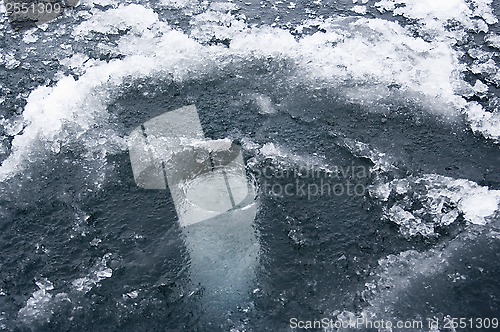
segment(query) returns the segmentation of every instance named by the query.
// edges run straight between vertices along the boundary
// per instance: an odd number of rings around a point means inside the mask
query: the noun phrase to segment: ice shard
[[[168,112],[149,120],[133,130],[129,137],[129,153],[135,181],[138,186],[147,189],[169,189],[173,199],[179,222],[190,254],[191,264],[190,268],[191,282],[204,288],[203,297],[211,308],[229,309],[244,299],[244,295],[249,293],[259,252],[259,241],[254,226],[254,220],[256,213],[254,187],[247,177],[240,147],[227,139],[211,140],[205,138],[196,107],[191,105]]]

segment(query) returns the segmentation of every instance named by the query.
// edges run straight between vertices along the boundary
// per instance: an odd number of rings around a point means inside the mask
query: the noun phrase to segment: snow
[[[30,30],[25,33],[23,37],[23,42],[27,44],[33,43],[37,41],[38,40],[38,36],[34,34],[34,30]]]
[[[439,38],[452,36],[459,37],[464,34],[454,34],[444,27],[451,21],[458,22],[466,29],[475,29],[487,32],[488,28],[487,24],[493,24],[497,22],[490,5],[493,0],[474,0],[470,6],[465,0],[445,0],[441,1],[427,0],[383,0],[376,3],[375,5],[381,12],[390,11],[395,15],[418,20],[423,24],[423,28],[429,32],[433,32],[435,37]]]
[[[462,21],[467,17],[472,15],[472,12],[467,4],[462,0],[445,0],[441,1],[425,0],[382,0],[377,3],[376,6],[381,9],[387,11],[392,11],[395,15],[399,15],[411,18],[426,20],[436,20],[443,21],[453,19],[460,21]]]
[[[464,214],[465,219],[474,224],[482,225],[486,223],[488,219],[486,218],[493,216],[496,211],[498,211],[500,200],[500,191],[494,191],[497,193],[493,194],[484,188],[481,190],[475,190],[474,194],[465,196],[459,203],[459,208]]]
[[[180,9],[185,8],[197,2],[193,0],[161,0],[161,4],[166,7],[172,9]]]
[[[79,39],[87,35],[91,32],[96,32],[104,34],[117,34],[128,29],[135,33],[140,33],[158,21],[158,16],[152,9],[148,9],[143,6],[135,4],[128,5],[121,5],[117,8],[108,10],[105,12],[99,12],[94,15],[88,20],[83,22],[74,29],[74,33]]]
[[[491,34],[486,37],[486,40],[490,46],[500,50],[500,35]]]
[[[260,149],[260,153],[267,157],[286,157],[290,155],[288,153],[283,151],[282,148],[281,148],[277,146],[273,143],[266,143]]]
[[[500,110],[496,109],[492,112],[486,111],[479,103],[475,102],[471,102],[467,110],[466,114],[470,123],[472,129],[477,132],[481,133],[484,137],[492,139],[497,142],[500,142]]]
[[[363,15],[366,14],[367,10],[366,6],[354,6],[352,9],[352,11],[358,14],[359,14]]]
[[[374,5],[382,12],[390,11],[396,16],[400,16],[419,21],[416,30],[428,40],[438,41],[452,45],[465,42],[469,31],[480,32],[489,32],[489,26],[498,22],[491,6],[493,0],[445,0],[441,1],[425,0],[381,0]],[[470,120],[472,129],[483,134],[487,138],[492,138],[498,143],[498,116],[494,113],[485,113],[480,111],[474,102],[463,108]],[[491,83],[498,85],[500,81],[500,74],[496,63],[490,58],[494,55],[472,48],[468,51],[472,57],[477,59],[469,70],[476,74],[481,74]],[[485,41],[495,48],[499,48],[500,40],[496,34],[490,34],[486,36]],[[489,88],[482,82],[477,82],[474,87],[477,96],[483,97]],[[459,23],[460,27],[449,28],[449,24]],[[458,70],[460,65],[456,64]]]
[[[92,9],[88,18],[74,28],[73,34],[77,40],[96,38],[100,35],[117,35],[117,42],[100,44],[98,51],[124,57],[107,62],[92,58],[87,54],[77,54],[61,62],[81,76],[77,79],[72,76],[63,77],[53,86],[41,86],[30,93],[23,114],[24,130],[14,137],[11,154],[0,167],[0,181],[6,180],[21,171],[37,151],[52,151],[54,146],[63,146],[71,142],[83,141],[90,154],[104,155],[125,149],[125,139],[112,130],[107,106],[120,94],[120,87],[125,80],[169,75],[175,83],[184,82],[236,63],[244,66],[255,61],[281,61],[285,59],[295,65],[294,80],[309,86],[329,87],[344,95],[348,101],[359,104],[370,110],[376,111],[390,104],[410,100],[429,112],[451,118],[459,116],[466,109],[472,128],[488,137],[498,137],[498,116],[494,113],[481,111],[475,104],[469,106],[459,93],[466,85],[461,76],[465,66],[460,61],[461,53],[453,49],[443,25],[447,20],[454,19],[471,26],[473,13],[482,12],[487,22],[488,1],[476,1],[471,9],[461,0],[454,0],[439,2],[404,0],[385,0],[377,3],[378,7],[385,10],[393,10],[395,14],[418,19],[428,25],[439,24],[440,37],[424,40],[397,23],[379,19],[357,18],[331,18],[317,19],[309,24],[321,27],[323,31],[297,38],[287,30],[268,26],[249,27],[243,14],[231,14],[232,3],[223,3],[191,16],[191,30],[189,34],[174,30],[151,9],[137,4],[122,5],[103,11]],[[96,125],[105,127],[104,131],[110,133],[103,144],[95,144],[92,138],[99,135]],[[266,98],[256,98],[262,113],[272,112],[272,106]],[[20,65],[13,54],[7,54],[4,61],[9,69]],[[206,45],[213,38],[227,40],[229,45]],[[484,83],[478,83],[475,87],[477,93],[485,90]],[[496,65],[492,62],[491,69],[497,75]],[[399,86],[396,91],[389,86]]]
[[[489,89],[489,87],[485,84],[479,80],[476,80],[476,82],[473,88],[474,89],[476,93],[481,94],[485,94]]]

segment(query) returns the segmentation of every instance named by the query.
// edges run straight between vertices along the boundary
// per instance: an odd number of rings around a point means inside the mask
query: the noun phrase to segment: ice
[[[491,217],[499,209],[498,205],[500,201],[500,191],[497,191],[493,194],[486,189],[481,190],[476,190],[473,195],[469,195],[465,197],[461,200],[459,204],[459,208],[463,211],[465,219],[469,221],[474,224],[480,224],[482,225],[486,223],[488,217]]]
[[[307,155],[303,155],[295,153],[284,146],[271,142],[269,142],[264,144],[258,149],[257,154],[250,162],[250,164],[255,163],[257,164],[265,159],[269,159],[278,164],[286,167],[291,166],[297,166],[305,170],[322,169],[325,171],[336,172],[335,166],[331,166],[325,158],[313,154]]]
[[[88,278],[86,277],[82,277],[84,278],[79,278],[73,281],[72,284],[72,285],[76,291],[87,293],[88,292],[92,289],[93,282]]]
[[[112,0],[83,0],[82,3],[87,5],[92,6],[96,4],[102,6],[116,5],[116,2]],[[75,6],[76,8],[76,5]]]
[[[373,187],[370,191],[372,197],[379,199],[383,202],[384,217],[400,226],[400,231],[405,235],[410,236],[421,235],[426,237],[435,236],[437,227],[446,227],[458,220],[460,215],[469,223],[479,225],[485,225],[495,216],[500,207],[500,191],[488,189],[468,180],[450,178],[434,174],[428,174],[421,177],[413,177],[392,180],[388,183],[381,183]]]
[[[340,322],[339,326],[341,326],[345,328],[346,329],[356,329],[357,325],[356,324],[358,317],[355,313],[345,310],[341,312],[337,314],[337,313],[333,315],[337,318],[337,322]]]
[[[27,301],[26,305],[18,311],[18,317],[23,323],[29,324],[35,321],[49,322],[52,315],[54,308],[62,302],[67,301],[71,302],[71,301],[66,293],[59,293],[54,296],[48,292],[54,289],[53,284],[45,277],[34,282],[40,290],[35,291]]]
[[[259,94],[252,94],[251,97],[255,102],[257,105],[259,109],[259,113],[262,114],[272,114],[276,113],[276,108],[275,110],[274,104],[270,97],[265,95]]]
[[[81,53],[76,53],[71,56],[71,57],[61,60],[60,63],[70,68],[76,68],[84,66],[82,65],[90,58],[86,55]]]
[[[469,29],[478,28],[481,30],[488,28],[486,24],[481,24],[482,20],[475,17],[480,17],[488,24],[493,24],[497,22],[491,8],[491,0],[476,0],[470,5],[463,0],[448,0],[444,1],[422,0],[383,0],[376,3],[376,6],[382,11],[391,11],[396,15],[404,16],[404,17],[418,20],[423,24],[426,30],[436,32],[435,37],[450,36],[445,27],[450,21],[460,22],[464,27]],[[455,38],[461,35],[456,33]]]
[[[79,38],[87,35],[92,32],[97,32],[105,34],[117,34],[130,28],[132,32],[140,33],[158,21],[158,16],[152,9],[148,9],[143,6],[135,4],[131,4],[129,5],[121,5],[117,8],[108,10],[103,13],[97,13],[88,20],[77,26],[74,30],[74,34]]]
[[[488,235],[492,238],[498,240],[500,240],[500,232],[496,231],[490,231],[490,233]]]
[[[448,274],[448,276],[452,281],[454,283],[467,279],[466,276],[462,275],[458,272],[453,274]]]
[[[491,34],[486,37],[486,40],[490,46],[500,50],[500,35],[492,34]]]
[[[48,279],[44,278],[37,281],[35,283],[39,288],[41,290],[46,291],[53,290],[54,288],[53,284]]]
[[[498,143],[500,140],[500,111],[498,108],[491,112],[486,111],[479,103],[475,102],[471,102],[467,110],[467,116],[473,130],[482,134],[484,137],[492,139]]]
[[[106,108],[121,93],[120,87],[123,81],[169,75],[175,83],[182,83],[230,66],[244,66],[255,61],[287,61],[296,67],[291,73],[295,82],[313,87],[327,87],[336,91],[350,101],[373,111],[378,111],[385,106],[409,100],[430,113],[452,118],[467,110],[467,102],[460,94],[466,84],[462,77],[464,67],[460,60],[462,56],[445,33],[435,38],[422,39],[412,31],[394,22],[379,19],[357,18],[319,18],[303,24],[319,27],[322,31],[309,35],[294,36],[288,29],[266,26],[249,26],[244,15],[234,12],[234,4],[207,5],[190,16],[190,33],[174,30],[151,9],[137,4],[120,5],[106,10],[93,9],[82,14],[83,22],[74,27],[73,34],[76,40],[98,39],[96,50],[99,56],[115,56],[121,58],[108,61],[92,58],[91,52],[78,54],[61,61],[79,75],[78,80],[71,76],[62,76],[55,85],[39,87],[31,92],[23,113],[24,130],[14,137],[11,153],[0,167],[0,181],[4,181],[23,170],[43,148],[49,153],[60,151],[67,144],[78,142],[88,150],[88,158],[115,153],[125,148],[125,139],[112,130],[111,117]],[[466,25],[473,21],[472,16],[479,12],[488,23],[489,1],[475,1],[470,7],[460,0],[437,4],[426,1],[421,3],[416,1],[381,1],[379,6],[415,18],[443,27],[444,22],[454,18]],[[473,128],[490,138],[498,134],[497,115],[478,111],[474,105],[468,113]],[[260,97],[256,100],[262,112],[273,112],[268,98]],[[14,55],[9,53],[3,58],[10,69],[20,65]],[[497,75],[495,62],[489,64],[493,76]],[[106,136],[104,143],[98,143],[103,132]],[[214,41],[221,41],[220,45],[208,45]]]
[[[23,37],[23,42],[27,44],[33,43],[37,41],[38,40],[38,36],[33,33],[36,31],[32,30],[30,30],[26,32]]]
[[[46,315],[44,309],[49,306],[52,295],[44,291],[46,290],[38,290],[33,293],[31,298],[29,299],[24,307],[20,309],[18,314],[21,318],[25,316],[25,319],[40,319]]]
[[[167,110],[162,114],[150,119],[132,131],[129,141],[129,154],[134,177],[138,186],[147,189],[169,189],[176,210],[178,222],[182,230],[184,241],[189,252],[189,263],[190,279],[194,287],[203,287],[203,301],[212,315],[218,315],[242,300],[248,292],[259,256],[259,241],[253,225],[256,213],[255,192],[248,180],[240,147],[229,139],[212,140],[205,138],[196,105],[189,105],[173,110]],[[100,278],[111,276],[111,269],[99,270],[96,275]],[[83,288],[89,283],[85,280],[76,286]]]
[[[394,167],[395,162],[391,156],[385,153],[371,147],[367,144],[362,142],[346,138],[343,138],[342,145],[348,149],[354,156],[362,158],[367,158],[371,160],[374,165],[371,169],[371,171],[379,173],[383,172],[387,172],[396,169],[395,165]]]
[[[386,319],[397,320],[402,318],[397,316],[402,306],[409,308],[412,315],[418,316],[422,314],[421,304],[431,305],[436,302],[434,297],[439,293],[441,289],[446,288],[446,292],[452,292],[457,287],[452,283],[464,283],[461,287],[468,287],[464,282],[476,274],[472,271],[476,270],[482,273],[484,268],[472,259],[469,251],[471,247],[477,246],[479,255],[482,255],[481,250],[488,241],[484,241],[495,236],[490,227],[470,226],[454,237],[443,242],[436,247],[422,252],[414,250],[409,250],[387,256],[378,260],[378,268],[372,271],[370,280],[365,284],[365,289],[361,295],[366,305],[360,314],[370,317],[374,320]],[[465,180],[454,180],[461,183]],[[437,279],[442,282],[436,283]],[[469,270],[472,274],[468,275]]]
[[[240,9],[240,7],[231,1],[227,1],[229,2],[213,2],[209,4],[209,9],[216,11],[225,12],[227,12],[236,11]]]
[[[235,33],[237,33],[248,30],[245,21],[245,17],[242,15],[235,16],[229,12],[226,8],[218,6],[211,6],[208,10],[194,16],[190,22],[193,27],[191,31],[191,36],[199,41],[206,42],[215,39],[222,41],[232,39]]]
[[[435,42],[426,42],[421,39],[412,37],[406,30],[397,24],[377,19],[359,19],[352,23],[344,22],[355,33],[355,37],[347,38],[338,35],[343,32],[333,28],[339,23],[332,21],[330,26],[323,26],[328,32],[318,33],[304,38],[301,42],[303,49],[312,52],[310,56],[313,60],[308,70],[316,79],[323,78],[332,82],[340,80],[347,82],[360,82],[357,87],[345,91],[353,102],[372,106],[390,100],[392,92],[387,87],[395,84],[401,86],[401,90],[423,103],[428,111],[452,116],[456,111],[449,108],[452,104],[459,108],[463,106],[465,101],[455,94],[455,89],[459,84],[459,62],[456,54],[447,43]],[[366,86],[362,82],[375,81],[381,84]],[[332,51],[330,44],[334,44]]]
[[[17,68],[22,63],[18,60],[17,60],[14,53],[11,52],[4,55],[4,61],[6,69],[10,69],[9,70]]]
[[[490,56],[485,56],[478,59],[473,62],[469,69],[472,73],[477,74],[481,74],[485,79],[487,81],[496,85],[500,85],[500,73],[499,69],[496,65],[495,61],[492,59],[490,54]]]
[[[390,183],[383,183],[385,184],[380,184],[373,187],[370,191],[371,195],[376,198],[382,201],[387,201],[392,191],[392,188]]]
[[[23,116],[32,124],[23,136],[17,137],[14,142],[14,154],[2,168],[9,168],[10,164],[17,165],[21,158],[19,148],[28,149],[29,141],[34,140],[44,125],[41,115],[45,113],[50,115],[55,125],[44,129],[42,137],[48,140],[54,139],[55,135],[61,131],[61,119],[74,123],[83,130],[91,126],[94,114],[106,116],[105,107],[107,89],[101,85],[111,84],[110,89],[116,84],[120,84],[120,78],[132,73],[136,76],[151,75],[156,69],[161,70],[170,67],[175,78],[182,79],[187,68],[193,69],[200,65],[205,68],[210,68],[210,60],[228,53],[220,48],[205,49],[178,31],[167,31],[161,37],[125,35],[119,44],[120,52],[132,56],[127,60],[108,63],[98,63],[83,77],[77,83],[70,77],[64,78],[52,90],[42,87],[32,93]],[[322,68],[321,73],[327,65],[324,60],[332,57],[325,54],[308,53],[301,50],[322,48],[325,53],[339,53],[339,49],[331,50],[324,43],[337,38],[338,32],[329,32],[327,40],[315,36],[305,39],[298,44],[288,32],[277,29],[257,29],[251,34],[238,35],[241,29],[233,24],[231,30],[224,28],[227,32],[236,33],[228,57],[252,54],[267,54],[279,56],[286,54],[291,57],[304,58],[309,64],[312,60]],[[141,11],[136,5],[110,10],[102,14],[96,14],[88,21],[83,23],[75,28],[75,34],[83,36],[93,31],[105,33],[116,33],[120,29],[131,28],[133,32],[141,31],[152,25],[156,17],[150,10],[142,9],[146,15],[140,19],[131,19],[130,12]],[[349,66],[353,71],[368,70],[372,72],[367,78],[376,74],[385,76],[385,68],[374,74],[370,65],[357,68],[352,64],[343,63],[342,57],[333,57],[340,60],[333,68]],[[425,45],[417,45],[416,41],[412,41],[411,46],[427,53],[430,49]],[[68,61],[69,66],[77,66],[84,58],[79,56]],[[93,96],[94,89],[100,89],[101,99]],[[189,61],[193,55],[207,61]],[[183,59],[184,66],[175,65],[179,58]],[[166,59],[172,59],[172,66],[165,66]],[[269,106],[265,99],[261,99],[264,109]],[[353,41],[364,45],[365,39]],[[132,58],[138,54],[149,58]],[[441,89],[447,84],[438,84],[440,87],[429,87]],[[163,59],[162,64],[156,63],[155,59]],[[84,101],[89,107],[79,105]],[[371,50],[366,49],[366,53],[374,54]],[[352,45],[341,45],[347,49]],[[309,66],[308,71],[316,69]],[[135,72],[130,68],[138,68]],[[340,72],[341,76],[348,74]],[[201,30],[199,23],[196,27]],[[205,57],[199,55],[207,53]],[[196,35],[196,29],[192,34]],[[447,66],[441,65],[441,69]]]
[[[127,297],[131,299],[134,299],[138,297],[139,292],[136,290],[133,291],[125,294],[123,294],[123,298],[126,299]]]
[[[363,15],[366,14],[367,10],[366,6],[354,6],[352,9],[353,12]]]
[[[20,117],[12,117],[7,120],[8,119],[1,119],[0,122],[0,126],[1,124],[4,128],[5,133],[10,136],[14,136],[18,134],[23,130],[24,124],[23,119]]]
[[[418,217],[415,216],[398,205],[394,205],[389,209],[385,211],[385,216],[393,222],[399,225],[401,232],[405,235],[414,236],[420,234],[427,237],[434,235],[434,229],[433,225],[428,224],[424,222]]]
[[[433,276],[447,271],[449,264],[449,260],[453,253],[453,249],[456,249],[459,244],[455,243],[443,251],[434,249],[424,252],[419,252],[415,250],[404,251],[398,254],[392,254],[379,260],[379,267],[373,274],[374,280],[365,284],[365,289],[362,293],[363,299],[370,304],[361,312],[361,316],[384,318],[388,315],[393,315],[394,305],[398,303],[401,293],[403,293],[413,285]],[[395,317],[387,317],[393,319]]]
[[[266,156],[274,156],[283,157],[287,156],[287,153],[283,151],[282,150],[281,148],[277,146],[273,143],[265,143],[260,150],[260,154],[261,153]]]
[[[101,279],[110,278],[112,275],[112,270],[110,268],[106,268],[102,270],[96,272],[96,276]]]
[[[409,18],[422,19],[436,19],[440,21],[444,21],[454,19],[459,21],[464,20],[465,17],[472,15],[472,12],[467,4],[462,0],[449,0],[436,2],[431,0],[383,0],[376,4],[377,7],[387,11],[391,11],[396,15],[401,15]]]
[[[479,80],[476,80],[476,82],[473,88],[475,92],[479,95],[484,95],[487,91],[488,93],[489,88],[488,86]]]
[[[486,23],[491,25],[492,24],[498,23],[498,20],[494,14],[492,7],[493,0],[473,0],[471,1],[473,8],[473,15],[479,17],[481,17]]]
[[[497,18],[493,15],[492,0],[474,0],[470,1],[460,0],[435,1],[430,0],[381,0],[374,5],[381,11],[392,11],[396,15],[419,21],[419,25],[414,27],[428,40],[439,41],[452,44],[467,42],[468,31],[483,32],[489,32],[489,25],[497,23]],[[482,73],[487,79],[487,83],[492,83],[496,85],[500,84],[500,74],[495,62],[491,59],[492,55],[479,50],[475,50],[472,44],[472,51],[471,56],[477,58],[470,70],[474,73]],[[492,127],[497,126],[495,117],[488,117],[483,117],[481,125],[477,125],[477,121],[472,121],[473,129],[485,134],[485,137],[492,137]],[[498,36],[491,34],[484,39],[493,47],[498,47]],[[483,83],[474,87],[479,96],[483,97],[486,89]],[[460,24],[451,30],[450,25],[455,25]],[[467,107],[475,107],[470,105]]]
[[[97,262],[91,271],[87,276],[76,279],[72,281],[72,285],[74,290],[78,292],[87,293],[95,286],[99,286],[99,282],[104,279],[112,277],[112,269],[107,266],[107,261],[111,258],[111,254],[106,254]]]
[[[471,71],[476,74],[482,74],[486,76],[492,76],[497,73],[498,69],[493,59],[492,59],[488,57],[485,61],[481,61],[482,59],[478,61],[474,61],[473,65],[471,67]]]

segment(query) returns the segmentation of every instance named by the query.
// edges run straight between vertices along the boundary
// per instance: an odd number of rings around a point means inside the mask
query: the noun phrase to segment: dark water
[[[189,283],[189,257],[169,191],[143,190],[135,185],[127,150],[100,158],[84,158],[85,149],[77,142],[63,147],[59,153],[32,157],[36,161],[21,173],[1,185],[0,206],[0,330],[68,331],[79,330],[112,331],[288,331],[290,317],[308,320],[325,317],[335,318],[342,310],[359,314],[378,301],[366,296],[365,284],[391,273],[411,281],[407,287],[391,286],[397,290],[397,295],[378,298],[383,302],[375,311],[382,317],[406,319],[441,317],[500,317],[499,240],[489,234],[498,230],[498,217],[489,225],[471,227],[462,219],[440,230],[437,237],[404,237],[396,224],[383,218],[383,204],[369,195],[341,196],[323,195],[307,200],[299,196],[274,196],[264,192],[263,183],[285,185],[292,180],[276,176],[256,178],[260,186],[256,202],[258,210],[255,222],[261,248],[260,259],[249,300],[217,317],[206,316],[202,301],[203,292]],[[197,104],[205,137],[213,139],[228,137],[244,146],[244,159],[252,164],[250,174],[267,167],[292,172],[301,168],[300,162],[266,158],[244,144],[249,140],[261,146],[269,142],[286,148],[290,155],[317,157],[331,165],[369,169],[375,164],[365,156],[358,156],[345,145],[345,138],[366,143],[393,156],[394,169],[383,174],[388,179],[432,173],[448,177],[473,181],[492,190],[500,190],[500,154],[496,143],[472,132],[463,118],[451,122],[438,115],[431,115],[417,105],[402,101],[390,104],[387,113],[372,112],[365,107],[346,101],[341,92],[328,86],[318,89],[293,79],[298,69],[290,62],[273,59],[232,65],[207,77],[178,84],[163,78],[128,81],[108,108],[112,128],[123,136],[148,119],[187,104]],[[28,79],[21,69],[13,72],[2,68],[0,74],[9,84],[2,84],[2,91],[12,90],[2,107],[9,116],[22,112],[25,98],[15,99],[17,84],[28,91],[56,71],[37,72],[35,63],[31,69],[34,79]],[[446,256],[447,266],[438,273],[428,273],[417,264],[410,268],[391,265],[388,273],[378,261],[408,250],[434,253],[434,257]],[[54,286],[50,300],[29,316],[21,310],[38,289],[34,282],[47,278]],[[73,281],[86,276],[90,278],[105,268],[112,268],[112,276],[95,281],[88,292],[75,291]],[[268,11],[258,10],[258,2],[241,6],[251,22],[275,20]],[[261,114],[256,103],[247,97],[253,94],[268,95],[277,110],[277,114]],[[335,2],[321,7],[315,15],[334,13],[346,16],[352,2]],[[283,22],[294,22],[303,18],[278,7]],[[364,178],[354,180],[366,187],[374,183],[381,175],[373,172]],[[5,51],[16,37],[0,38]],[[450,274],[467,276],[456,282]],[[171,19],[181,14],[164,12]],[[9,145],[12,134],[3,140]],[[313,6],[299,3],[297,7]],[[41,56],[46,57],[51,46]]]

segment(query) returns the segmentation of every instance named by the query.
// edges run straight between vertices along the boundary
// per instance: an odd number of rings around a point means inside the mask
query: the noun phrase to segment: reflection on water
[[[196,108],[192,105],[163,114],[148,121],[136,128],[130,136],[129,143],[130,158],[136,184],[146,189],[169,189],[172,196],[179,221],[191,259],[190,274],[192,283],[203,290],[203,307],[211,319],[234,308],[248,297],[259,255],[259,242],[253,225],[256,213],[255,198],[255,189],[248,180],[240,147],[228,140],[205,140]]]

